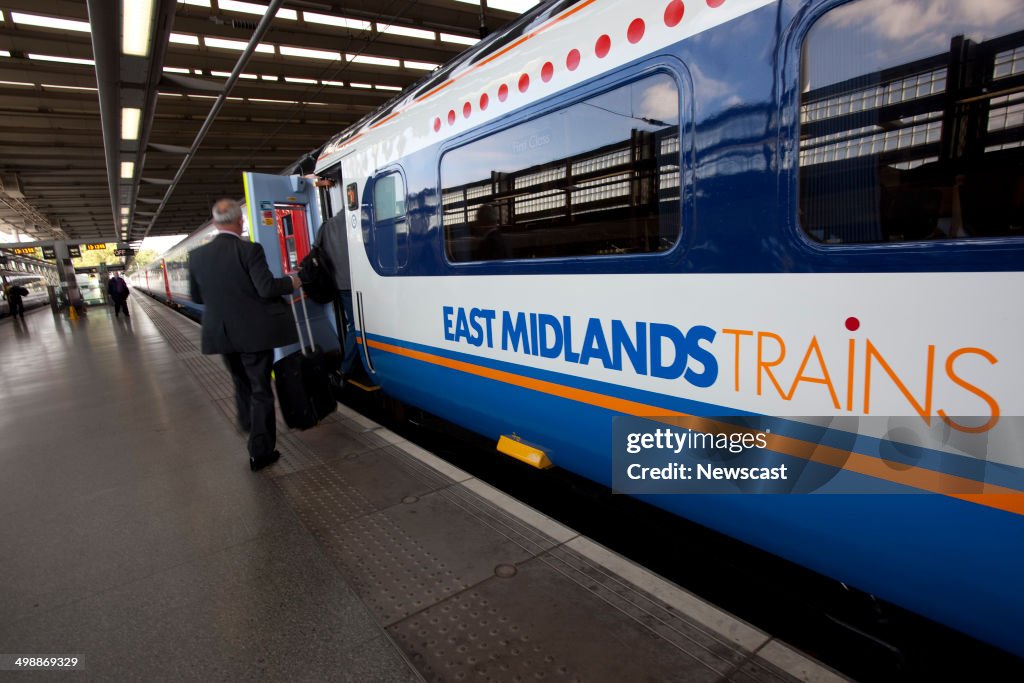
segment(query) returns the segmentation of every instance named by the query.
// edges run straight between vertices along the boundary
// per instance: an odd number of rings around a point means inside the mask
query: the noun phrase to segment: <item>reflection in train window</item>
[[[442,200],[446,255],[451,262],[636,254],[666,251],[675,244],[680,234],[680,190],[679,89],[668,74],[657,74],[451,150],[441,159]]]
[[[857,0],[826,13],[812,26],[803,46],[800,115],[800,220],[805,231],[818,242],[843,244],[1024,236],[1024,3],[949,2],[936,4],[928,0]]]
[[[374,214],[374,220],[380,222],[401,219],[405,214],[405,190],[403,178],[400,173],[394,172],[382,176],[375,181],[373,190]]]

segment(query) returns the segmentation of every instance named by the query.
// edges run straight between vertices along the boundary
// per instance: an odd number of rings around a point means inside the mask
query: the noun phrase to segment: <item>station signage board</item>
[[[43,246],[42,249],[42,255],[43,259],[56,259],[55,247],[49,246]]]
[[[114,255],[120,257],[127,256],[133,254],[135,251],[130,248],[120,248],[115,250]]]
[[[36,256],[36,247],[17,247],[10,250],[15,255],[32,256]]]
[[[68,250],[69,248],[69,253],[70,257],[75,258],[81,258],[81,251],[79,245],[69,245]]]
[[[84,245],[86,250],[87,251],[104,250],[108,249],[106,243],[95,243],[89,244]]]

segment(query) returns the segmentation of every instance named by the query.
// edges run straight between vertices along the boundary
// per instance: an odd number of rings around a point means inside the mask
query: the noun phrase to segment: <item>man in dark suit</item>
[[[108,294],[114,305],[115,317],[118,317],[121,310],[125,313],[126,317],[130,317],[127,305],[127,299],[130,293],[126,282],[116,271],[108,282]]]
[[[221,353],[234,381],[238,426],[249,433],[248,447],[251,469],[255,471],[276,461],[280,455],[275,449],[276,437],[275,406],[271,378],[274,348],[296,343],[298,339],[289,305],[281,298],[299,288],[301,283],[296,275],[274,278],[269,269],[261,245],[242,240],[242,212],[238,203],[227,198],[215,203],[212,214],[219,233],[214,239],[189,253],[189,269],[192,301],[205,306],[202,322],[202,354]]]

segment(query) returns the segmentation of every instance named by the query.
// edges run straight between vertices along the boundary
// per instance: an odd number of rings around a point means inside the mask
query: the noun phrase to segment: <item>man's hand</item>
[[[291,278],[293,289],[293,291],[298,291],[301,287],[301,280],[296,274],[292,274],[288,276]]]

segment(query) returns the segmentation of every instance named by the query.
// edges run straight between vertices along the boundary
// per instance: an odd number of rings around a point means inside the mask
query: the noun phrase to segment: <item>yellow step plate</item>
[[[539,469],[545,469],[553,467],[553,463],[548,458],[544,452],[534,447],[524,443],[516,437],[502,435],[497,444],[498,451]]]

